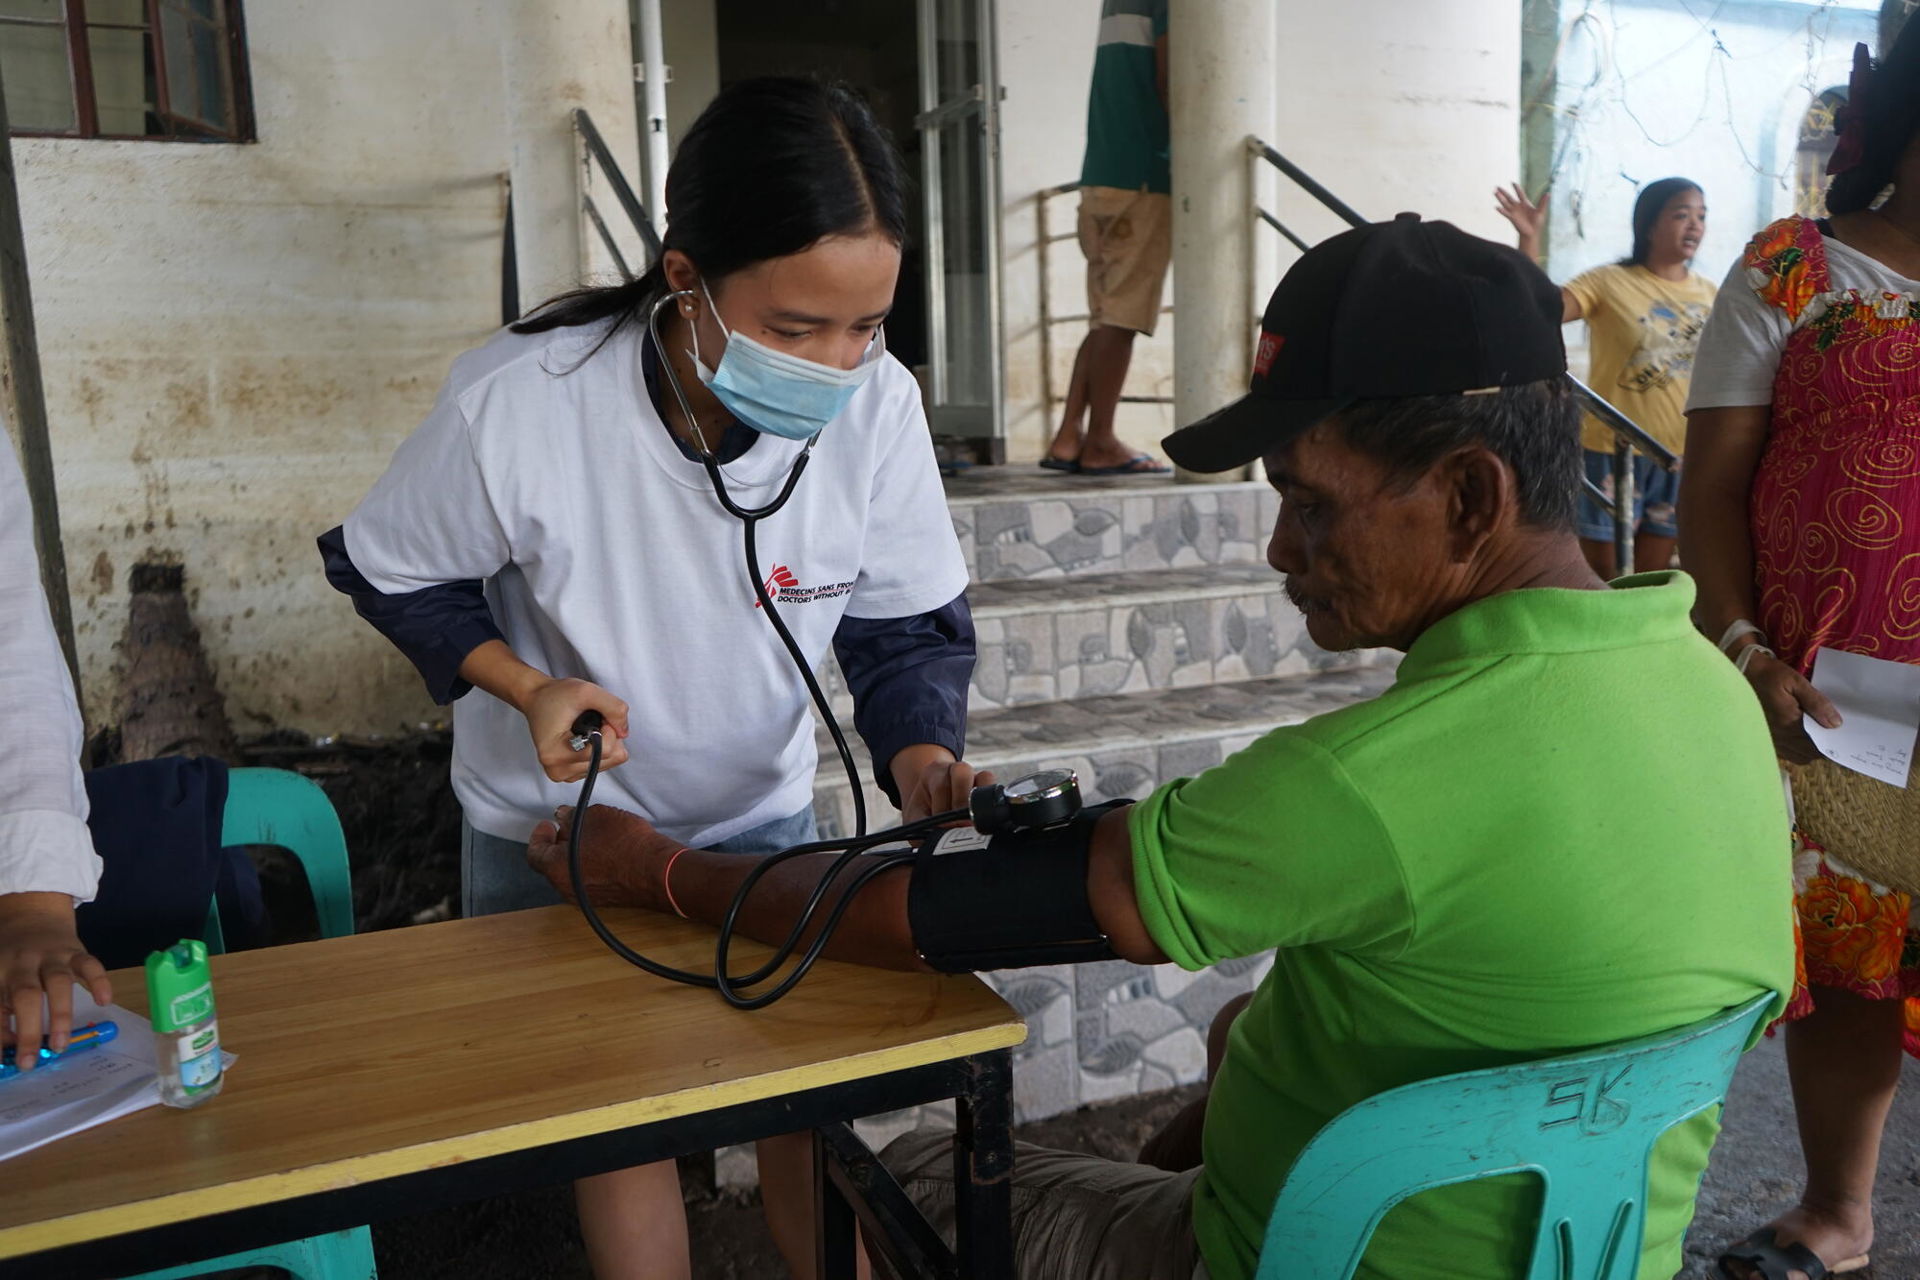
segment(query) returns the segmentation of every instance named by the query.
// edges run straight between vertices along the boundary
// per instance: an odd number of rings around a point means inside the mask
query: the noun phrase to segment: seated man
[[[1691,581],[1670,571],[1604,584],[1589,569],[1573,532],[1580,425],[1564,374],[1557,290],[1515,251],[1407,215],[1330,239],[1296,263],[1269,303],[1250,396],[1166,441],[1182,466],[1219,471],[1259,458],[1283,499],[1268,555],[1317,643],[1333,649],[1383,645],[1406,652],[1393,687],[1376,699],[1274,731],[1219,766],[1098,819],[1088,855],[1085,897],[1113,953],[1144,965],[1170,960],[1191,969],[1278,948],[1274,967],[1232,1027],[1205,1118],[1202,1167],[1181,1174],[1022,1147],[1015,1158],[1017,1248],[1022,1276],[1242,1280],[1252,1274],[1272,1204],[1294,1155],[1334,1115],[1369,1096],[1424,1078],[1524,1060],[1681,1027],[1792,981],[1787,817],[1765,725],[1739,675],[1690,625]],[[1537,1212],[1536,1185],[1514,1177],[1427,1192],[1394,1210],[1375,1237],[1360,1275],[1405,1280],[1523,1276]],[[1641,1277],[1672,1276],[1717,1121],[1708,1113],[1667,1134],[1656,1152]],[[594,899],[667,909],[661,877],[676,849],[635,817],[596,810],[585,845]],[[863,889],[827,954],[880,966],[920,966],[908,910],[910,867]],[[691,850],[674,862],[672,899],[694,918],[717,921],[753,860]],[[779,939],[824,864],[799,857],[769,874],[744,911],[747,933]],[[884,1156],[935,1219],[951,1200],[944,1144],[909,1135]],[[559,885],[567,878],[558,831],[538,831],[529,857]]]

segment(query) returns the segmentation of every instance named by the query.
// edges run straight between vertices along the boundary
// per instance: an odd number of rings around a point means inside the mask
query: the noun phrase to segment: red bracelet
[[[680,856],[688,852],[688,848],[683,847],[670,857],[663,874],[663,887],[667,901],[676,915],[683,919],[688,919],[687,913],[681,909],[674,897],[671,889],[670,878],[674,864]]]

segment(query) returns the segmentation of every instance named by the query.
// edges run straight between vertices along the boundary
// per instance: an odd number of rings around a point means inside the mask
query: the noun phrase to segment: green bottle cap
[[[155,1031],[170,1032],[195,1024],[214,1015],[214,1003],[205,944],[201,941],[183,940],[172,947],[149,954],[145,967],[151,1021]]]

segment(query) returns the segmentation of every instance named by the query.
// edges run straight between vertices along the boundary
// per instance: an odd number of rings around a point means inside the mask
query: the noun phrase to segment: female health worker
[[[890,139],[851,91],[802,79],[763,78],[727,87],[688,130],[666,178],[668,224],[660,258],[639,281],[566,293],[456,360],[434,408],[346,522],[320,539],[330,581],[419,668],[436,700],[455,703],[452,781],[464,812],[463,907],[469,916],[559,901],[524,856],[533,827],[573,798],[588,757],[568,744],[574,719],[596,709],[610,726],[598,799],[638,813],[688,846],[763,853],[813,839],[814,726],[804,681],[767,619],[743,558],[741,523],[721,507],[702,453],[717,463],[732,501],[745,509],[773,503],[803,465],[788,502],[757,529],[764,590],[811,667],[836,650],[881,787],[911,819],[962,805],[976,778],[960,759],[974,643],[965,565],[948,513],[915,379],[886,352],[881,326],[893,301],[906,225],[902,171]],[[687,1277],[691,1269],[676,1171],[671,1161],[579,1181],[575,1193],[590,1261],[599,1277]],[[810,1140],[799,1133],[759,1144],[768,1226],[795,1276],[812,1276]]]

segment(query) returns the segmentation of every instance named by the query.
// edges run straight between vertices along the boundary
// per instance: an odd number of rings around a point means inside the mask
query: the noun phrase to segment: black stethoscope
[[[850,839],[814,842],[767,857],[741,885],[721,925],[712,975],[668,967],[633,950],[611,932],[586,894],[579,847],[603,750],[603,718],[597,711],[584,712],[572,725],[570,743],[574,750],[590,750],[589,766],[581,787],[568,840],[569,873],[578,907],[597,935],[617,955],[645,971],[673,981],[716,989],[731,1006],[751,1010],[765,1007],[786,995],[813,966],[857,891],[871,878],[911,858],[912,854],[880,853],[856,874],[829,913],[822,929],[786,977],[769,989],[750,996],[742,989],[766,981],[793,955],[806,928],[822,908],[826,892],[842,870],[869,852],[937,832],[942,824],[967,816],[957,810],[868,836],[865,796],[858,769],[832,708],[767,591],[757,553],[757,523],[779,512],[789,501],[812,454],[817,436],[808,439],[775,497],[763,506],[745,508],[732,498],[716,456],[673,369],[657,324],[661,311],[691,290],[664,293],[649,309],[645,327],[659,354],[660,367],[697,441],[700,458],[721,508],[743,523],[745,559],[757,600],[805,683],[822,722],[828,727],[850,783],[855,808],[856,832]],[[727,959],[739,912],[752,888],[774,864],[802,854],[830,851],[841,854],[817,885],[783,945],[769,961],[749,973],[729,974]]]
[[[700,458],[717,501],[727,513],[742,522],[745,560],[761,612],[767,617],[805,683],[820,718],[828,728],[850,783],[855,812],[856,839],[867,831],[867,806],[858,768],[832,709],[797,643],[771,600],[757,553],[757,524],[779,512],[789,501],[811,457],[818,435],[809,438],[791,465],[784,483],[772,500],[758,507],[743,507],[731,495],[714,450],[701,427],[669,357],[658,323],[662,312],[680,298],[693,298],[693,290],[668,291],[652,304],[645,324],[657,351],[660,370],[697,441]]]
[[[664,294],[650,307],[646,326],[659,358],[659,366],[695,438],[699,454],[716,497],[729,514],[747,523],[750,541],[753,522],[772,516],[782,509],[790,498],[811,457],[818,435],[810,437],[790,467],[786,481],[771,502],[756,508],[741,507],[730,495],[715,452],[692,409],[679,378],[674,370],[658,325],[659,315],[679,298],[693,298],[693,290],[676,290]],[[768,607],[762,590],[762,607]]]

